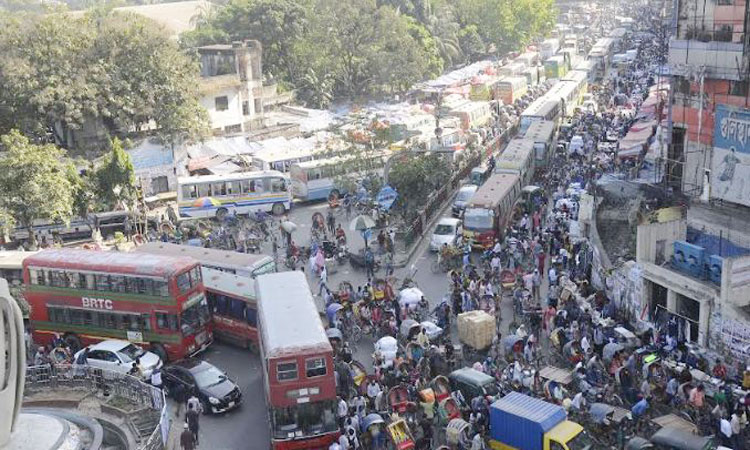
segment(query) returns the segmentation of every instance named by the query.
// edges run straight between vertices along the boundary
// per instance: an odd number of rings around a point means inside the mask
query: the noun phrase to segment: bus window
[[[195,185],[187,185],[183,186],[183,197],[186,198],[197,198],[198,196],[197,189]]]
[[[177,319],[176,315],[164,313],[157,312],[156,315],[157,324],[157,328],[170,330],[175,331],[178,329],[177,324]]]
[[[223,183],[214,183],[210,186],[212,186],[212,194],[213,196],[226,195],[226,184],[222,182]]]
[[[198,194],[199,197],[207,197],[211,196],[211,188],[210,184],[206,183],[202,184],[198,184],[197,186]]]
[[[235,195],[240,193],[241,192],[240,185],[240,181],[231,181],[226,183],[227,187],[227,195]]]
[[[249,325],[253,327],[257,327],[257,311],[255,308],[247,307],[245,309],[245,315],[246,321]]]
[[[253,193],[254,191],[254,180],[242,180],[241,183],[242,188],[242,192],[246,194],[249,193]]]
[[[286,192],[286,184],[284,179],[282,178],[272,178],[271,181],[271,188],[272,192]]]
[[[184,293],[190,289],[190,277],[189,272],[186,272],[179,275],[178,274],[177,281],[177,285],[180,293]]]
[[[98,274],[96,275],[95,276],[95,289],[99,291],[109,291],[109,275]]]
[[[114,292],[125,292],[126,290],[125,278],[126,277],[114,275],[116,276],[111,276],[111,290]]]

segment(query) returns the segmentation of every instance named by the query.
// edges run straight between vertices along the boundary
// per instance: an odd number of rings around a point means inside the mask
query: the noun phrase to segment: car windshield
[[[489,210],[482,208],[470,208],[465,211],[464,220],[464,226],[469,229],[476,230],[488,230],[493,228],[493,218]]]
[[[332,399],[318,402],[304,403],[284,408],[277,408],[273,410],[273,433],[274,437],[280,439],[297,438],[336,431],[338,427],[336,419],[336,402]]]
[[[135,360],[135,358],[140,357],[146,352],[141,348],[132,344],[130,344],[116,352],[120,355],[122,360],[126,363]]]
[[[221,383],[227,379],[226,375],[215,367],[206,364],[202,364],[197,367],[198,371],[192,372],[198,387],[209,387]]]
[[[455,234],[453,226],[445,224],[438,224],[435,229],[434,234],[437,235],[448,235]]]
[[[591,439],[585,431],[582,431],[572,439],[567,442],[567,447],[571,450],[583,450],[592,448],[593,443]]]
[[[184,336],[188,336],[196,333],[208,323],[210,319],[210,314],[208,304],[205,297],[184,311],[181,316],[181,328]]]

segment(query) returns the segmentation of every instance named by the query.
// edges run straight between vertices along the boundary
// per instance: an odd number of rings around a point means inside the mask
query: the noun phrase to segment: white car
[[[445,244],[450,246],[456,244],[462,232],[462,222],[458,219],[448,217],[444,217],[439,220],[430,238],[430,251],[437,251]]]
[[[142,348],[130,342],[122,340],[105,340],[81,350],[75,354],[74,358],[75,364],[79,365],[79,359],[85,350],[89,350],[84,365],[99,369],[103,369],[126,374],[130,372],[136,359],[139,359],[142,370],[142,378],[148,381],[154,369],[163,367],[163,363],[157,355],[151,352],[143,350]]]

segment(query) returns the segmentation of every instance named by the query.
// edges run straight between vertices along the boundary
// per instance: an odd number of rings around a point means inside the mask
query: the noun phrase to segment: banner
[[[377,196],[376,200],[378,204],[383,210],[388,211],[396,200],[398,195],[395,189],[388,185],[385,185],[380,191]]]
[[[714,139],[714,148],[712,162],[711,185],[711,193],[712,197],[744,205],[750,206],[750,110],[723,105],[717,105],[715,116]]]

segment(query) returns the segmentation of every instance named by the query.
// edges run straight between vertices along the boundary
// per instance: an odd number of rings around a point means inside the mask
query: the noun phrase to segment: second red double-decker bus
[[[176,360],[203,350],[211,343],[210,314],[204,292],[200,269],[197,261],[191,258],[75,249],[52,249],[42,251],[25,259],[23,263],[24,295],[31,308],[30,321],[35,342],[47,346],[57,333],[75,348],[111,338],[124,339],[146,345],[164,360]]]
[[[209,306],[212,314],[214,334],[216,338],[255,350],[258,345],[257,322],[257,311],[254,278],[261,274],[275,271],[274,259],[265,255],[241,253],[230,251],[159,242],[148,242],[136,248],[135,252],[163,255],[192,257],[200,263],[203,281]]]
[[[271,428],[271,442],[273,450],[326,449],[338,438],[339,432],[336,414],[337,402],[332,348],[325,332],[305,276],[302,272],[294,271],[262,275],[256,279],[256,291],[258,295],[258,310],[261,341],[261,358],[264,371],[264,387]]]

